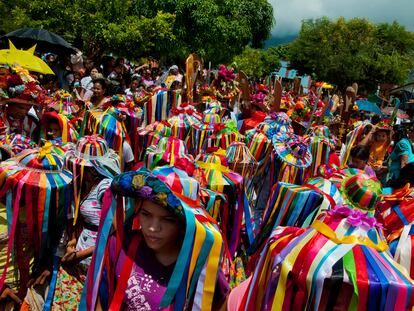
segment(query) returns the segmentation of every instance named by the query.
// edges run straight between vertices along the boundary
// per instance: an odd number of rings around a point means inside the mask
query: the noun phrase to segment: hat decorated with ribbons
[[[54,153],[50,143],[46,143],[42,148],[28,149],[13,157],[0,163],[0,198],[5,199],[8,225],[8,233],[7,255],[0,284],[3,287],[8,266],[11,255],[16,260],[19,271],[20,285],[20,292],[24,291],[30,276],[30,264],[28,258],[35,258],[36,262],[43,256],[51,256],[58,243],[65,225],[68,209],[72,201],[71,190],[72,174],[64,168],[64,163],[61,157]],[[21,226],[26,227],[23,231]]]
[[[147,149],[149,146],[158,144],[159,140],[163,137],[168,137],[172,135],[172,131],[171,126],[168,121],[163,120],[165,121],[155,122],[145,127],[138,128],[136,136],[134,134],[135,140],[135,144],[134,155],[137,160],[143,160]]]
[[[220,123],[215,126],[214,133],[207,138],[204,143],[203,150],[204,151],[208,150],[212,148],[221,148],[225,150],[230,144],[234,142],[239,141],[239,142],[244,141],[244,136],[240,134],[234,121],[231,121],[227,123]]]
[[[256,160],[244,142],[232,142],[226,150],[226,157],[228,161],[229,168],[239,174],[246,178],[247,177],[251,177],[255,174],[258,164]]]
[[[120,157],[122,157],[123,143],[126,141],[130,141],[128,133],[124,123],[125,117],[122,113],[118,108],[110,107],[101,115],[99,123],[97,128],[94,132],[94,134],[98,134],[102,136],[107,142],[109,147],[116,151]]]
[[[128,245],[140,245],[142,233],[136,224],[137,214],[145,200],[149,200],[168,210],[179,218],[185,220],[182,224],[184,230],[181,247],[170,279],[162,296],[159,307],[167,308],[173,305],[178,309],[182,310],[190,299],[194,299],[194,306],[198,305],[203,310],[211,310],[218,270],[221,263],[221,257],[223,241],[220,232],[201,206],[198,198],[185,196],[193,194],[188,191],[187,183],[192,184],[186,176],[179,176],[186,173],[170,168],[158,168],[155,175],[142,167],[139,171],[122,173],[113,180],[111,187],[112,192],[105,195],[101,221],[96,249],[89,271],[87,280],[80,305],[81,310],[95,310],[98,294],[102,295],[102,290],[114,289],[113,294],[108,296],[108,304],[110,309],[118,309],[121,305],[127,284],[129,278],[101,278],[103,273],[109,276],[115,276],[115,268],[119,263],[120,257],[115,256],[115,261],[110,266],[105,264],[109,254],[108,242],[116,242],[115,249],[121,250],[125,245],[126,239],[133,239]],[[125,210],[122,204],[124,196],[129,197]],[[131,269],[133,265],[122,265],[124,269]],[[115,231],[112,224],[115,218],[117,225]],[[181,187],[177,184],[184,185],[178,192],[174,191]],[[125,271],[126,275],[130,275],[131,271]],[[117,239],[108,238],[111,234]],[[175,180],[178,176],[184,180]]]
[[[336,184],[343,198],[344,203],[354,208],[373,213],[377,204],[379,197],[382,192],[381,184],[377,178],[369,176],[363,171],[353,168],[343,169],[339,174],[332,176],[330,180]]]
[[[331,149],[331,141],[327,138],[323,136],[308,136],[304,139],[309,145],[309,149],[312,156],[312,160],[311,164],[308,169],[308,176],[313,177],[318,176],[321,165],[327,165],[329,161],[329,157]]]
[[[4,103],[9,105],[14,103],[28,105],[32,106],[35,105],[45,105],[50,99],[47,95],[46,90],[41,87],[36,79],[30,74],[28,70],[18,66],[10,69],[13,71],[4,76],[0,82],[0,104]]]
[[[320,309],[337,308],[348,310],[386,310],[389,306],[390,310],[406,310],[414,305],[413,287],[414,283],[405,270],[392,259],[387,251],[387,244],[375,219],[360,210],[355,210],[345,206],[338,206],[315,220],[310,228],[281,227],[275,228],[258,258],[253,264],[254,272],[242,298],[243,303],[239,310],[261,310],[261,306],[267,306],[273,310],[280,310],[296,308],[303,310],[310,308]]]
[[[178,193],[195,201],[199,200],[200,196],[200,185],[198,181],[190,176],[183,170],[173,166],[161,166],[156,168],[151,172],[158,177],[172,189],[174,193]]]
[[[308,136],[312,137],[316,137],[320,139],[323,139],[323,141],[329,143],[329,145],[330,149],[334,149],[337,143],[337,137],[331,134],[331,133],[328,127],[324,125],[316,125],[309,128]]]
[[[403,188],[395,189],[391,194],[383,195],[377,207],[376,219],[383,224],[386,237],[390,247],[390,251],[396,261],[404,267],[406,268],[412,279],[414,276],[414,267],[412,259],[412,255],[414,251],[413,235],[414,231],[413,227],[414,221],[414,200],[412,199],[414,195],[414,189],[407,183]]]
[[[166,120],[171,117],[171,113],[172,109],[180,106],[181,102],[181,96],[179,91],[173,90],[160,89],[152,95],[152,96],[148,101],[144,103],[144,111],[143,124],[148,125],[156,121]]]
[[[265,117],[264,122],[268,124],[272,127],[275,128],[276,132],[293,132],[293,129],[291,125],[292,121],[288,115],[284,112],[275,112],[277,113],[272,113],[269,115]]]
[[[161,138],[156,145],[152,145],[149,147],[147,149],[144,162],[146,166],[151,170],[158,166],[168,165],[173,166],[185,171],[190,175],[193,175],[196,165],[193,157],[187,153],[186,147],[183,141],[175,137],[171,136]]]
[[[414,197],[414,190],[408,183],[402,188],[393,190],[391,194],[382,194],[378,203],[376,217],[384,226],[384,232],[388,235],[392,235],[396,232],[401,233],[402,228],[414,222],[414,200],[411,199]]]
[[[151,172],[158,177],[168,185],[174,192],[179,193],[195,201],[199,199],[201,204],[206,210],[208,213],[208,217],[213,217],[211,222],[215,223],[216,215],[216,209],[225,208],[226,199],[224,195],[219,192],[213,191],[202,187],[202,184],[195,178],[189,175],[183,170],[173,166],[161,166],[156,168]]]
[[[173,116],[167,120],[171,127],[172,135],[182,140],[185,140],[191,128],[194,124],[198,124],[198,126],[201,126],[201,115],[188,105],[189,106],[179,107],[173,110]]]
[[[251,153],[255,158],[259,162],[263,161],[270,153],[272,142],[270,138],[262,131],[257,129],[253,129],[246,132],[245,137],[245,142]]]
[[[315,218],[320,207],[322,200],[323,194],[315,190],[310,188],[305,185],[301,186],[287,183],[280,182],[272,187],[270,194],[262,219],[261,225],[255,237],[255,241],[249,250],[249,254],[254,254],[259,248],[260,250],[275,227],[279,226],[287,226],[306,227],[310,225]]]
[[[105,139],[95,134],[80,138],[76,144],[66,152],[64,159],[66,167],[73,173],[74,177],[73,185],[74,191],[75,205],[74,222],[76,222],[79,210],[79,207],[82,196],[87,194],[81,193],[82,185],[85,174],[85,168],[88,167],[94,169],[103,177],[108,178],[112,178],[120,173],[120,158],[114,150],[110,149]]]
[[[272,185],[279,181],[298,185],[303,184],[306,178],[307,169],[312,162],[312,156],[309,150],[309,147],[303,137],[287,132],[278,132],[272,137],[273,149],[270,155],[270,180]]]
[[[10,157],[16,155],[17,155],[21,152],[28,149],[33,149],[37,147],[37,144],[34,142],[28,137],[24,135],[20,134],[11,133],[4,136],[0,139],[0,144],[5,152],[9,153]]]
[[[208,113],[204,115],[202,123],[197,123],[193,124],[189,133],[185,141],[189,152],[195,156],[202,151],[206,140],[212,135],[216,132],[217,126],[222,123],[219,114]]]
[[[49,109],[53,109],[55,111],[60,114],[62,114],[70,118],[79,114],[81,111],[78,105],[74,101],[72,95],[64,90],[60,90],[55,93],[55,95],[52,100],[47,106]]]
[[[312,160],[312,156],[309,150],[309,147],[305,140],[300,136],[296,135],[292,133],[278,133],[272,137],[272,141],[274,150],[281,160],[293,166],[300,168],[306,168],[311,164]]]
[[[207,154],[203,153],[199,154],[196,159],[197,164],[204,172],[207,183],[206,188],[222,193],[226,196],[228,204],[228,208],[223,209],[220,215],[220,223],[223,234],[226,238],[230,253],[233,256],[238,248],[241,244],[240,237],[242,221],[244,217],[249,241],[253,241],[253,231],[252,212],[250,208],[244,188],[244,180],[242,176],[230,170],[228,166],[225,150],[220,149],[212,153]]]

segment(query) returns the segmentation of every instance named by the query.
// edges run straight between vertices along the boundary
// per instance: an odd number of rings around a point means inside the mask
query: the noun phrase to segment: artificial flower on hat
[[[11,72],[8,74],[0,78],[0,84],[1,92],[0,103],[7,103],[5,104],[18,103],[32,105],[43,105],[51,100],[47,95],[45,90],[40,86],[38,81],[34,79],[27,70],[20,67],[14,67],[16,68],[11,68]]]

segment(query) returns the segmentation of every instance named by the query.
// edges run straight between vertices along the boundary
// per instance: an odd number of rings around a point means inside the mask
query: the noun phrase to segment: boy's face
[[[54,123],[50,123],[48,131],[48,134],[54,139],[55,139],[62,136],[62,132],[60,126],[58,124]]]

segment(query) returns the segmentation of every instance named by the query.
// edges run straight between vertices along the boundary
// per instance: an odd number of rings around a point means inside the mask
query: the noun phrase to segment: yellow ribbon
[[[223,245],[223,241],[220,232],[215,229],[209,222],[204,225],[209,228],[214,237],[214,242],[206,263],[206,275],[204,283],[202,302],[202,306],[201,310],[211,310],[217,277],[217,272],[218,270],[221,252]]]
[[[51,154],[53,145],[52,144],[51,142],[47,141],[43,147],[41,147],[38,154],[38,158],[41,159],[45,158],[46,157],[49,161],[51,165],[56,165],[56,162],[54,158]]]
[[[226,150],[225,150],[221,148],[218,149],[218,150],[213,153],[219,155],[223,156],[226,156]]]
[[[382,252],[386,250],[389,247],[385,241],[381,241],[376,244],[366,237],[362,236],[354,236],[352,235],[348,236],[338,237],[334,231],[327,225],[319,220],[315,220],[311,227],[318,231],[320,233],[324,235],[328,238],[333,242],[337,244],[355,244],[364,245],[375,249]]]
[[[196,220],[195,222],[196,226],[196,229],[194,243],[192,255],[190,263],[189,274],[189,276],[192,276],[194,272],[198,258],[206,236],[206,231],[204,227],[200,222]],[[189,294],[189,293],[191,278],[192,277],[188,277],[187,284],[187,298]]]
[[[283,303],[285,299],[286,287],[287,282],[289,273],[291,272],[294,264],[300,252],[306,243],[308,243],[310,239],[315,235],[312,234],[307,234],[299,244],[294,247],[291,251],[286,257],[283,262],[282,260],[279,280],[272,306],[272,311],[281,311],[282,309]]]
[[[197,165],[201,168],[209,170],[216,170],[223,173],[230,172],[230,170],[229,168],[217,163],[207,163],[199,161],[197,161]]]

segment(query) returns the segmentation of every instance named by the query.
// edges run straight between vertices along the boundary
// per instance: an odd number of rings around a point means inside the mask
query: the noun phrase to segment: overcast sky
[[[315,18],[326,16],[333,19],[343,16],[347,19],[358,17],[364,17],[374,22],[391,22],[395,20],[406,27],[409,31],[414,31],[414,0],[348,0],[344,1],[336,0],[268,0],[273,5],[276,23],[272,31],[272,36],[277,37],[283,37],[298,34],[302,19]]]

